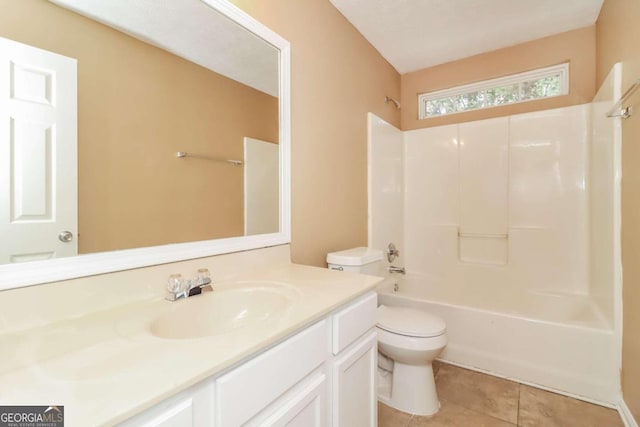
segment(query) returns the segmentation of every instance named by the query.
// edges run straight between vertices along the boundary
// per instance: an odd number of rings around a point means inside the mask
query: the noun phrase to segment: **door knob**
[[[67,243],[72,241],[73,239],[73,233],[69,231],[61,231],[63,232],[59,233],[58,238],[61,242]]]

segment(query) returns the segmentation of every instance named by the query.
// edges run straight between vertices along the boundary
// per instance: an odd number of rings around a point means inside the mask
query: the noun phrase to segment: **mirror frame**
[[[290,215],[291,201],[290,190],[291,186],[290,177],[291,111],[290,88],[290,46],[289,42],[237,7],[225,0],[199,0],[264,40],[279,51],[279,151],[280,181],[279,186],[280,204],[280,231],[275,233],[164,245],[82,255],[71,257],[14,264],[0,265],[0,291],[28,286],[144,267],[228,253],[262,248],[290,243],[291,239]]]

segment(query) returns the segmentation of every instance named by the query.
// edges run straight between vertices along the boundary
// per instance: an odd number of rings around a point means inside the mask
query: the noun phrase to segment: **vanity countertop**
[[[220,335],[188,339],[167,339],[154,336],[149,326],[153,320],[179,305],[189,304],[200,298],[215,296],[215,292],[173,302],[165,301],[160,292],[156,298],[138,300],[110,309],[62,319],[33,328],[0,334],[0,405],[64,405],[66,426],[112,425],[120,422],[207,378],[221,373],[319,319],[338,307],[375,288],[382,278],[333,271],[320,268],[291,264],[234,277],[233,282],[274,282],[288,285],[296,291],[296,300],[280,315],[257,324],[235,329]],[[163,290],[163,283],[158,283],[158,289]]]

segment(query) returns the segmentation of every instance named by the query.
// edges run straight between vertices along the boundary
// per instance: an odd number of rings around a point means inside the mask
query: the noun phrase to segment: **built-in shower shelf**
[[[458,230],[458,257],[460,262],[471,264],[498,266],[505,266],[508,262],[508,234],[475,233],[463,232]]]
[[[491,234],[471,233],[467,233],[459,232],[458,235],[459,237],[470,238],[494,239],[506,239],[508,238],[508,234]]]

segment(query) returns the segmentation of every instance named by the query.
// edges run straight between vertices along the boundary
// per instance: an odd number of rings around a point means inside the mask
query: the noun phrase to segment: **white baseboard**
[[[618,405],[618,410],[624,423],[625,427],[639,427],[632,414],[628,407],[623,399],[621,399]]]

